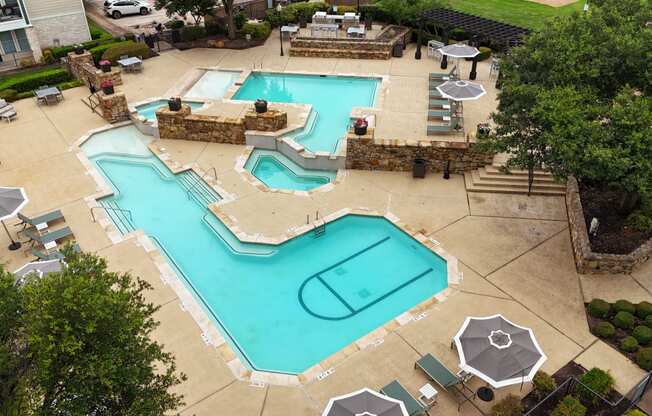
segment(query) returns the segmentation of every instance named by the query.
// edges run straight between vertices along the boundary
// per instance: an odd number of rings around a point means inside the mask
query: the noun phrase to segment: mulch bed
[[[622,191],[608,186],[598,186],[580,183],[579,189],[587,230],[589,230],[591,221],[594,217],[599,219],[598,231],[596,236],[589,235],[592,251],[599,253],[620,254],[628,254],[635,250],[652,237],[652,231],[644,232],[632,229],[625,224],[628,214],[619,213],[617,209],[622,198]]]
[[[631,336],[631,331],[624,330],[614,326],[615,328],[615,336],[609,339],[605,338],[600,338],[594,331],[595,326],[602,321],[609,321],[611,324],[611,319],[613,316],[603,319],[596,318],[590,315],[587,310],[586,315],[591,333],[614,348],[629,359],[637,366],[635,358],[636,353],[625,352],[619,348],[621,341],[628,336]],[[640,325],[644,325],[644,321],[635,316],[635,321],[634,328]],[[589,305],[585,304],[585,308]]]
[[[267,39],[253,39],[249,41],[244,38],[228,39],[228,37],[224,35],[213,35],[205,38],[190,42],[183,42],[173,43],[174,47],[180,50],[183,50],[195,48],[210,48],[215,46],[209,46],[209,41],[222,41],[224,44],[224,49],[245,49],[263,45]],[[287,43],[287,47],[289,47],[289,40]]]

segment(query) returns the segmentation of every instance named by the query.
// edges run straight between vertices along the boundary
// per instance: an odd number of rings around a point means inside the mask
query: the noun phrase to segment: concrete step
[[[480,187],[492,187],[515,188],[527,187],[527,179],[520,181],[504,180],[500,177],[494,178],[482,178],[477,170],[473,170],[471,174],[474,185]],[[535,187],[546,190],[560,190],[565,191],[565,185],[552,182],[548,182],[540,183],[534,182],[532,187]]]
[[[502,166],[490,165],[486,165],[484,168],[486,173],[490,175],[508,175],[514,177],[528,177],[528,171],[519,169],[510,169],[509,173],[505,173],[502,168]],[[553,178],[552,174],[541,170],[534,170],[534,178]]]
[[[526,181],[523,185],[506,186],[499,184],[487,184],[485,183],[481,185],[474,181],[472,172],[467,172],[465,175],[465,183],[467,192],[489,193],[508,194],[527,194],[528,189]],[[554,196],[561,196],[565,195],[565,189],[549,188],[534,185],[529,195]]]
[[[489,172],[486,167],[484,168],[479,168],[478,173],[481,179],[486,180],[495,180],[517,182],[527,182],[528,176],[526,175],[518,175],[506,174],[498,172]],[[535,172],[534,179],[534,183],[548,183],[557,184],[557,183],[552,175],[536,174]]]

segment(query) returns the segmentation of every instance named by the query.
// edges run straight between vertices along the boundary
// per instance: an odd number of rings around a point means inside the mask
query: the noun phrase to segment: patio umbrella
[[[13,187],[0,187],[0,220],[5,230],[11,241],[11,243],[8,248],[13,251],[19,249],[22,243],[14,241],[5,224],[4,220],[15,216],[28,202],[27,196],[23,188]]]
[[[58,258],[53,260],[30,262],[24,265],[18,269],[13,272],[16,277],[23,278],[32,273],[37,274],[39,278],[47,275],[47,274],[61,271],[63,266],[62,262]]]
[[[484,87],[480,84],[460,80],[456,81],[447,81],[435,88],[441,93],[443,98],[447,98],[456,101],[464,101],[477,99],[486,94]]]
[[[475,47],[464,44],[459,43],[443,46],[437,50],[442,54],[441,69],[446,69],[448,64],[447,59],[449,57],[458,59],[463,58],[473,58],[480,54],[480,51]],[[472,65],[472,68],[470,74],[470,79],[475,79],[477,75],[477,62],[474,58]]]
[[[474,374],[496,388],[531,381],[536,373],[543,364],[547,358],[539,346],[531,329],[519,326],[505,319],[501,314],[485,317],[467,317],[464,323],[454,339],[460,359],[460,368],[466,372]]]
[[[321,416],[354,416],[358,415],[373,416],[409,416],[403,402],[384,395],[367,388],[362,389],[342,396],[331,398],[327,406]]]

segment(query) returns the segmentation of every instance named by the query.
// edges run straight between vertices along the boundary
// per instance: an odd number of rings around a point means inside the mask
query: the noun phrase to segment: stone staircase
[[[499,164],[496,163],[471,171],[465,173],[465,181],[467,192],[501,193],[506,194],[527,194],[528,188],[528,172],[525,170],[512,170],[508,173],[504,172]],[[565,195],[566,191],[566,185],[562,183],[556,182],[551,173],[538,170],[534,174],[534,181],[530,195],[559,196]]]

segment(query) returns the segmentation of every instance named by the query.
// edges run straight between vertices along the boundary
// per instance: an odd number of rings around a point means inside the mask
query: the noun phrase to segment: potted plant
[[[76,45],[75,46],[75,54],[80,55],[84,53],[84,46],[82,44],[78,44]]]
[[[484,138],[488,136],[491,132],[491,128],[489,124],[490,123],[483,122],[485,123],[480,123],[477,125],[477,129],[476,136],[479,138]]]
[[[168,101],[168,106],[170,111],[180,111],[181,109],[182,102],[180,97],[171,97]]]
[[[114,85],[112,80],[106,79],[100,83],[100,87],[102,90],[104,94],[109,95],[114,94]]]
[[[355,121],[354,126],[354,133],[359,136],[366,135],[368,126],[368,121],[363,118],[359,118]]]
[[[266,100],[261,99],[257,99],[254,104],[256,113],[263,113],[267,112],[268,106],[268,104]]]
[[[99,63],[100,69],[103,71],[101,72],[107,73],[111,72],[111,62],[107,60],[101,60]]]

